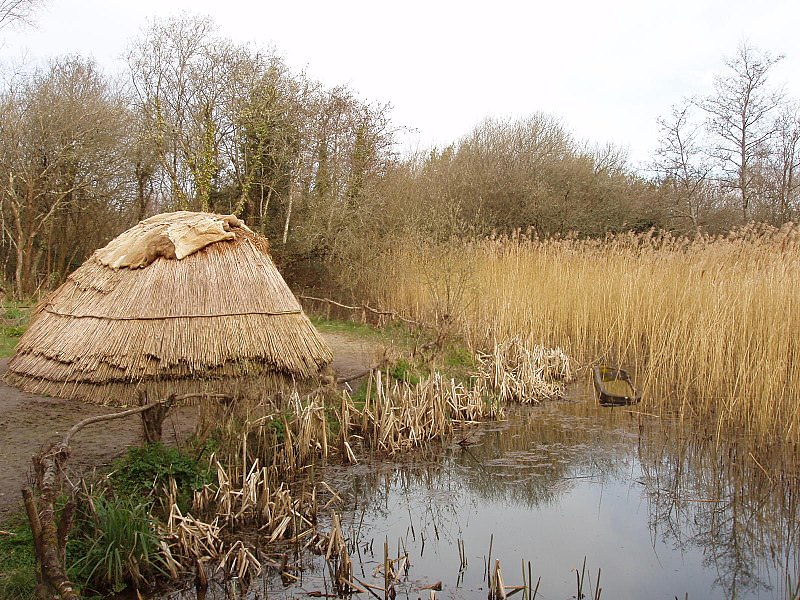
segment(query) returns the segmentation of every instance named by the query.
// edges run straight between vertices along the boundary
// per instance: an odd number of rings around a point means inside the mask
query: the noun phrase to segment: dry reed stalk
[[[560,348],[551,349],[540,345],[531,346],[516,336],[495,344],[490,353],[478,352],[477,356],[481,367],[478,375],[487,382],[489,387],[501,402],[533,403],[563,397],[565,390],[564,383],[572,381],[574,377],[570,359]]]
[[[261,564],[251,550],[246,546],[242,540],[237,540],[219,560],[218,569],[228,574],[229,577],[236,577],[241,581],[245,581],[251,577],[259,574],[261,570]]]
[[[343,396],[347,404],[346,413],[354,416],[351,427],[375,448],[390,454],[425,444],[432,440],[451,436],[455,422],[472,422],[490,417],[497,418],[501,413],[496,405],[487,405],[480,386],[470,389],[436,372],[414,385],[394,380],[378,371],[371,376],[363,409],[359,409],[347,395]]]
[[[221,536],[221,529],[216,518],[209,523],[195,517],[190,513],[183,515],[177,505],[173,504],[170,514],[161,536],[168,546],[173,561],[187,558],[200,560],[206,558],[216,559],[221,556],[224,546]]]
[[[342,595],[351,594],[358,591],[364,591],[354,584],[355,578],[353,572],[352,564],[341,526],[341,520],[338,513],[334,513],[332,517],[331,533],[328,537],[325,559],[331,569],[331,574],[336,592]]]
[[[284,483],[270,484],[271,470],[254,462],[241,480],[216,461],[218,485],[207,485],[195,494],[193,509],[203,514],[213,514],[213,518],[204,520],[189,513],[184,515],[174,501],[174,492],[166,491],[172,502],[167,522],[160,534],[162,539],[161,551],[171,575],[189,569],[199,561],[213,564],[217,569],[236,576],[244,583],[260,571],[261,564],[253,550],[240,539],[228,541],[238,529],[255,527],[268,545],[282,540],[298,542],[305,539],[307,548],[318,540],[315,524],[316,494],[295,497]]]
[[[496,559],[494,568],[492,574],[490,585],[489,600],[505,600],[507,597],[506,591],[502,576],[499,559]]]
[[[235,469],[237,477],[242,478],[256,460],[276,473],[294,472],[304,468],[318,459],[324,459],[337,449],[337,445],[330,445],[326,407],[329,391],[321,388],[302,396],[296,387],[291,391],[255,401],[247,397],[225,405],[202,403],[197,426],[199,438],[205,441],[213,432],[216,438],[221,462],[225,463],[228,469]]]
[[[650,411],[677,412],[686,418],[714,421],[719,431],[744,428],[762,441],[800,442],[800,344],[794,332],[800,331],[800,310],[796,310],[800,289],[800,229],[792,224],[779,229],[752,225],[724,236],[675,237],[654,232],[609,236],[606,240],[544,239],[522,235],[463,244],[445,260],[434,247],[402,242],[395,245],[368,276],[369,301],[424,322],[435,322],[438,305],[430,280],[445,281],[469,267],[469,286],[452,329],[476,348],[487,348],[516,336],[550,347],[558,346],[584,364],[599,361],[626,364],[637,372]]]

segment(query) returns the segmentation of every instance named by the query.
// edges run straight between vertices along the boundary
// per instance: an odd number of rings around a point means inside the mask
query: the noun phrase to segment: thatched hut
[[[267,242],[234,217],[204,213],[178,212],[158,215],[139,223],[93,254],[67,281],[40,303],[9,364],[5,381],[28,392],[114,405],[134,404],[142,391],[151,399],[168,395],[210,392],[259,393],[287,382],[314,378],[332,359],[332,353],[303,312],[269,256]]]

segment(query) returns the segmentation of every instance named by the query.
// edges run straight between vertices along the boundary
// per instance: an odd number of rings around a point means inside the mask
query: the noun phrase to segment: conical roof
[[[195,392],[258,393],[287,381],[312,378],[332,359],[332,353],[304,313],[270,258],[267,242],[234,217],[204,213],[180,212],[157,215],[140,223],[97,251],[57,289],[39,304],[9,363],[6,381],[28,392],[116,405],[135,403],[141,391],[150,398]]]

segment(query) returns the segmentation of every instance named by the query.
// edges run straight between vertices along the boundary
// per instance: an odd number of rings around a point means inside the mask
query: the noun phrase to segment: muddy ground
[[[21,505],[21,490],[30,477],[32,456],[59,438],[74,424],[87,417],[110,413],[118,409],[24,393],[0,381],[0,523],[10,511],[15,510]],[[94,468],[102,468],[124,453],[128,447],[141,443],[141,420],[135,416],[87,426],[73,440],[69,468],[71,476],[78,477]],[[342,333],[325,333],[324,337],[334,351],[335,358],[333,365],[338,377],[350,377],[369,367],[377,350],[374,344]],[[193,432],[195,424],[195,407],[181,407],[174,410],[164,423],[163,437],[167,443],[182,439]],[[4,358],[0,363],[0,378],[6,372],[8,360]]]

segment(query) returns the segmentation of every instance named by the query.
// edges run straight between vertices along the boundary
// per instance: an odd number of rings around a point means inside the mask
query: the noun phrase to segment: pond
[[[487,573],[499,561],[505,586],[523,586],[530,576],[537,599],[577,598],[579,585],[586,598],[594,598],[599,587],[602,598],[786,598],[800,575],[797,460],[787,462],[779,478],[745,443],[714,444],[706,433],[686,430],[670,420],[640,413],[637,408],[599,408],[587,386],[575,385],[566,401],[512,410],[506,422],[476,425],[462,431],[449,447],[417,453],[398,462],[365,462],[349,467],[329,467],[318,475],[343,497],[342,528],[349,546],[356,582],[382,587],[385,548],[391,558],[405,556],[396,590],[399,598],[429,598],[428,586],[442,582],[436,598],[487,598],[489,587]],[[305,554],[297,581],[284,582],[274,572],[253,583],[245,598],[290,598],[333,593],[329,572],[323,557]],[[322,531],[330,530],[329,520],[321,524]]]

